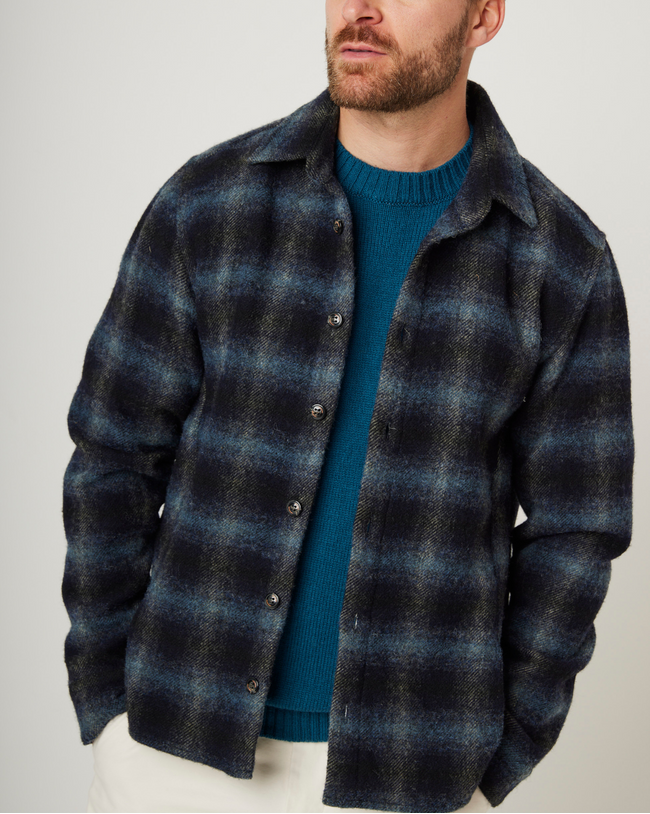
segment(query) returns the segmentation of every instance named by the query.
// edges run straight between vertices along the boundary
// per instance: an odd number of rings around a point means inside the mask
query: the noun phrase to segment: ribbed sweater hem
[[[321,712],[301,711],[279,708],[266,704],[260,736],[274,739],[297,742],[324,742],[328,740],[329,722],[329,712]]]

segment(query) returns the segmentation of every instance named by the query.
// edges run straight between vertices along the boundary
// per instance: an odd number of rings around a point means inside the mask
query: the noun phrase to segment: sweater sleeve
[[[125,651],[130,624],[149,583],[154,541],[171,469],[184,422],[198,394],[202,378],[202,359],[198,342],[194,305],[188,278],[179,223],[182,197],[174,177],[161,189],[142,216],[125,251],[111,296],[86,350],[81,380],[70,407],[68,422],[70,435],[76,446],[64,476],[63,517],[67,540],[62,596],[71,624],[64,646],[69,690],[79,722],[82,744],[91,743],[108,721],[126,709],[124,678]]]
[[[541,365],[525,403],[512,422],[515,491],[528,519],[513,530],[509,578],[510,600],[506,610],[502,634],[505,692],[505,712],[503,738],[479,785],[493,807],[499,805],[511,790],[527,777],[556,742],[570,708],[576,675],[592,658],[596,638],[594,620],[604,600],[611,575],[611,561],[625,551],[631,539],[633,445],[630,390],[630,359],[627,315],[621,283],[610,248],[606,245],[588,284],[586,295],[557,349]]]

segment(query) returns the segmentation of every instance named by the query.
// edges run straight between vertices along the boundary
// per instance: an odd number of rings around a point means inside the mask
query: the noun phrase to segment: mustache
[[[396,52],[400,51],[397,44],[389,34],[381,35],[371,26],[365,26],[361,27],[348,24],[334,36],[331,47],[336,49],[346,42],[355,43],[364,43],[372,46],[387,53],[391,51]]]

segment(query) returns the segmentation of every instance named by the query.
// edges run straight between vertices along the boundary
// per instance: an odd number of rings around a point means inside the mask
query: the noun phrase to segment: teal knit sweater
[[[355,310],[346,367],[320,481],[301,554],[296,585],[275,662],[260,735],[285,741],[327,741],[338,644],[338,624],[345,590],[354,521],[367,446],[370,420],[372,415],[388,328],[403,280],[421,242],[456,195],[469,167],[472,149],[472,134],[463,148],[452,160],[433,170],[418,173],[396,172],[374,168],[351,155],[339,142],[337,146],[335,172],[349,200],[353,221],[356,271]]]

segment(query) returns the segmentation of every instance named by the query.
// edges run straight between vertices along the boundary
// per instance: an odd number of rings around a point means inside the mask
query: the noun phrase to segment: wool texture
[[[327,775],[322,800],[326,805],[404,812],[449,812],[466,805],[477,785],[495,807],[553,748],[570,708],[576,675],[590,662],[595,644],[595,618],[606,596],[613,560],[630,545],[633,450],[627,313],[620,278],[607,239],[586,214],[519,153],[484,90],[470,81],[466,109],[474,129],[472,159],[459,192],[423,240],[401,286],[388,327],[353,526],[329,719]],[[64,519],[68,545],[61,593],[71,621],[64,652],[82,743],[90,744],[110,719],[127,710],[131,738],[156,749],[212,766],[240,779],[251,778],[276,654],[294,593],[300,556],[340,398],[355,316],[355,269],[352,212],[334,172],[338,111],[327,91],[291,115],[194,156],[162,187],[142,216],[126,249],[113,292],[90,341],[68,420],[76,447],[64,478]],[[316,403],[327,408],[324,420],[313,417]],[[514,526],[519,504],[528,518]]]
[[[471,135],[463,149],[443,166],[421,173],[392,172],[373,167],[354,157],[337,142],[335,172],[351,208],[355,258],[354,317],[339,398],[313,506],[302,547],[291,604],[275,658],[261,735],[288,741],[327,741],[338,644],[338,623],[343,600],[352,541],[352,531],[367,448],[370,419],[372,415],[388,328],[402,283],[420,243],[456,195],[467,172],[471,156]]]

